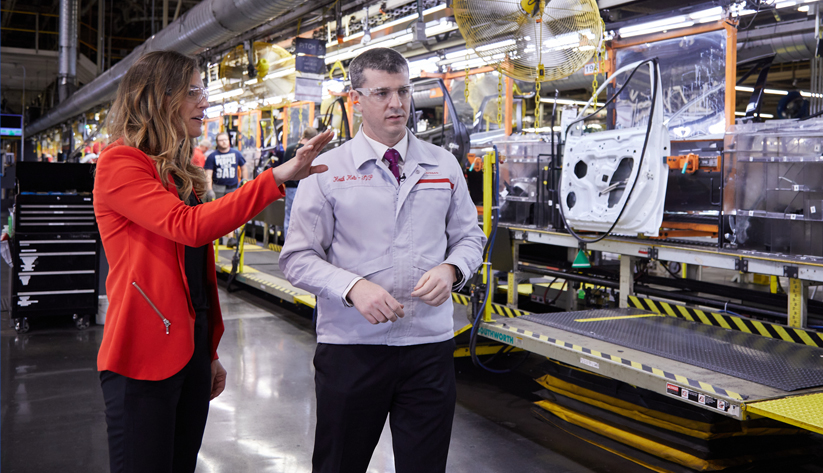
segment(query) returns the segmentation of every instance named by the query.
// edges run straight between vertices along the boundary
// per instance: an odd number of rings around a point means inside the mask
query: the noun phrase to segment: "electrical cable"
[[[746,27],[742,29],[738,28],[738,32],[744,31],[744,32],[751,28],[751,27],[761,10],[762,3],[758,0],[754,6],[756,6],[756,9],[754,14]],[[747,1],[746,3],[753,3],[748,1]],[[747,37],[746,43],[748,42],[748,38]],[[744,46],[745,48],[745,44],[744,42]]]
[[[650,62],[654,64],[654,82],[652,85],[652,98],[646,133],[640,158],[634,180],[627,196],[626,200],[614,222],[608,230],[602,235],[593,239],[586,239],[574,231],[566,219],[562,201],[559,206],[561,218],[569,233],[583,245],[598,242],[609,236],[620,220],[628,205],[628,203],[635,189],[646,153],[654,116],[654,111],[657,101],[658,86],[660,82],[660,78],[658,58],[654,57],[640,62],[631,73],[626,81],[617,92],[598,109],[590,115],[576,119],[567,127],[564,138],[564,142],[567,142],[568,131],[572,125],[591,117],[604,108],[619,95],[626,86],[640,67]]]
[[[542,299],[544,303],[547,301],[547,295],[552,286],[559,278],[560,277],[555,277],[548,285],[545,290],[543,295]]]
[[[564,281],[563,285],[549,305],[554,305],[562,294],[563,294],[563,292],[566,288],[568,284],[568,280],[567,280],[565,281]]]
[[[743,317],[743,316],[735,312],[730,311],[726,308],[728,308],[729,301],[727,301],[722,311],[719,312],[723,313],[727,313],[731,315],[739,317]]]

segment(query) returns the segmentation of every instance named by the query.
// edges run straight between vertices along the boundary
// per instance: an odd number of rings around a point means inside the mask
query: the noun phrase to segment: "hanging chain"
[[[498,127],[502,128],[503,124],[502,110],[503,104],[503,95],[502,72],[499,63],[497,67],[498,77],[498,82],[497,113],[497,123]]]
[[[470,72],[469,63],[469,55],[467,51],[466,58],[465,78],[464,85],[464,96],[466,104],[469,104],[469,76]]]
[[[540,99],[541,83],[538,79],[535,84],[536,91],[535,96],[535,133],[537,133],[541,123],[540,110]]]
[[[540,98],[541,84],[544,79],[545,75],[545,68],[543,64],[539,62],[537,69],[537,76],[535,80],[535,108],[534,112],[535,116],[535,133],[537,133],[541,123],[540,110]]]
[[[598,74],[605,72],[601,68],[604,63],[606,54],[605,39],[606,30],[604,21],[601,19],[602,36],[600,40],[600,48],[595,51],[594,60],[594,70],[592,86],[593,88],[593,107],[596,111],[598,104],[597,90],[599,86],[597,78]]]

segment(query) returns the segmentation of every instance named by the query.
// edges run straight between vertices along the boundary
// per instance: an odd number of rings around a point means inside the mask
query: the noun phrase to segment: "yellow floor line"
[[[649,314],[631,315],[623,316],[603,317],[595,318],[579,319],[575,319],[575,322],[590,322],[610,320],[631,319],[637,318],[654,317],[659,317],[664,315],[659,313],[655,313],[653,314]]]

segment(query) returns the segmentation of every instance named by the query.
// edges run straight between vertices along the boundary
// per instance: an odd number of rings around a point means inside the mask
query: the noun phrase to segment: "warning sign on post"
[[[321,75],[309,74],[302,74],[302,76],[295,79],[295,100],[300,101],[311,101],[319,104],[322,100],[322,90],[323,76]]]

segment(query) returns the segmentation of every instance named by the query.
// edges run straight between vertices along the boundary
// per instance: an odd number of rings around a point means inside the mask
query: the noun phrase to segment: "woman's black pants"
[[[208,413],[211,388],[211,365],[207,329],[198,323],[195,327],[195,349],[192,358],[182,370],[168,379],[157,381],[135,380],[110,371],[101,372],[100,377],[105,403],[111,473],[190,473],[194,472]]]

